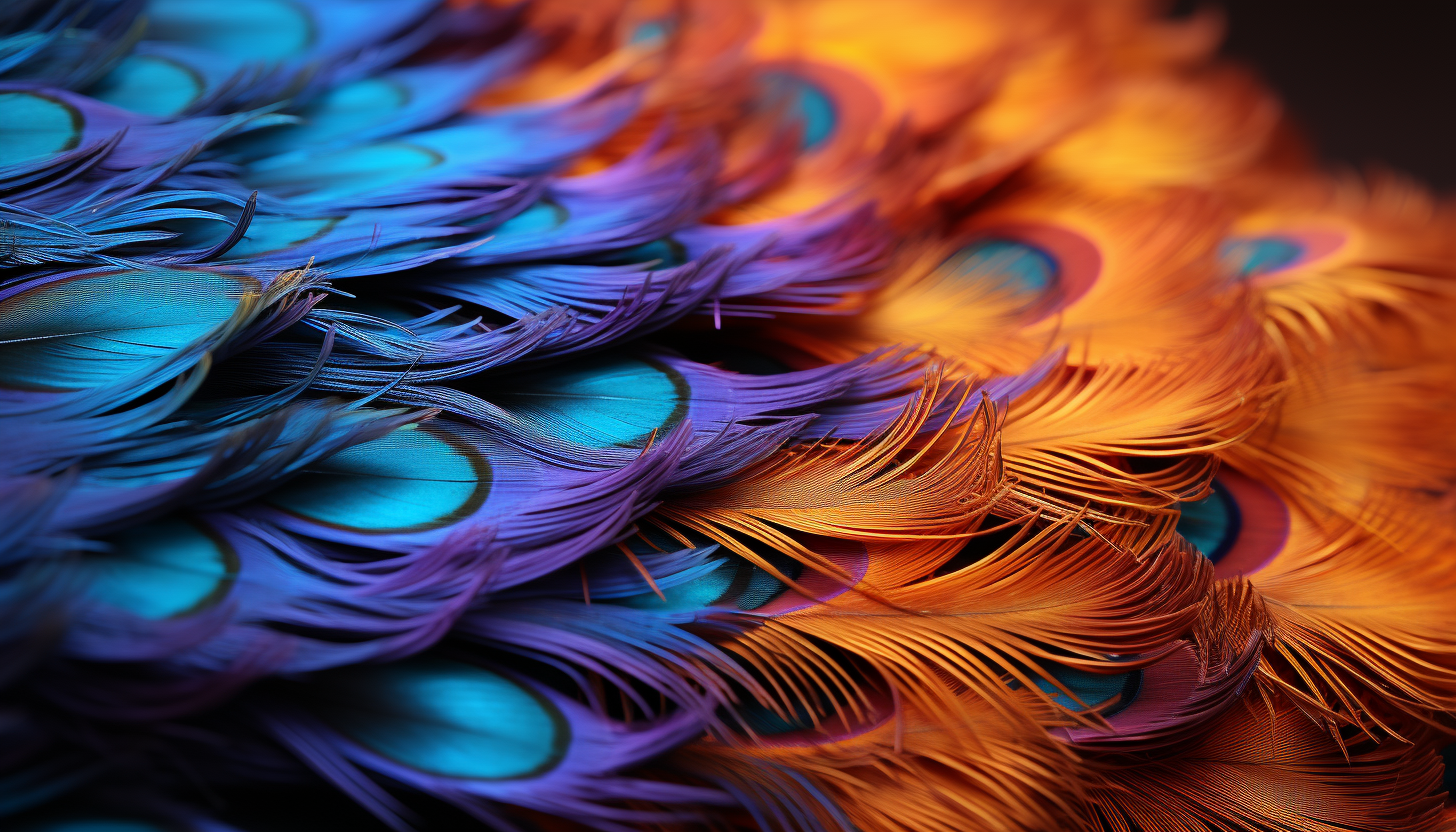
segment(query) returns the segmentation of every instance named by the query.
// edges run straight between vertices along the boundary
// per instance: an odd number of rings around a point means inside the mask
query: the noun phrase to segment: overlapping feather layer
[[[0,10],[0,804],[4,827],[34,832],[194,832],[361,829],[1168,830],[1434,830],[1444,824],[1440,751],[1456,723],[1453,213],[1409,183],[1322,175],[1260,85],[1216,60],[1217,20],[1166,18],[1151,0],[545,0],[500,4],[419,0],[20,0]]]

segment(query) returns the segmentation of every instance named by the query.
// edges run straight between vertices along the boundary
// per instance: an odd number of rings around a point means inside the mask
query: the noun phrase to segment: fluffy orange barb
[[[1292,707],[1253,696],[1232,709],[1197,739],[1157,754],[1134,758],[1119,756],[1093,759],[1088,762],[1091,802],[1097,811],[1077,828],[1109,831],[1205,832],[1209,829],[1251,832],[1273,829],[1331,832],[1359,829],[1374,832],[1420,832],[1436,828],[1441,807],[1439,758],[1427,748],[1392,742],[1359,745],[1346,753],[1331,736]]]

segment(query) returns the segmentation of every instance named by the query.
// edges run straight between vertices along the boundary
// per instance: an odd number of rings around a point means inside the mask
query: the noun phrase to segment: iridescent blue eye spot
[[[1231,549],[1238,538],[1241,526],[1241,516],[1236,501],[1222,484],[1215,482],[1211,494],[1202,500],[1180,503],[1180,515],[1176,528],[1179,534],[1215,564]]]
[[[678,584],[665,579],[659,587],[662,597],[655,592],[646,592],[624,598],[618,603],[638,609],[664,611],[695,611],[714,606],[735,608],[742,611],[750,611],[760,608],[782,594],[787,589],[787,585],[762,568],[738,556],[730,556],[719,560],[706,572]],[[802,567],[797,563],[779,555],[774,557],[775,565],[783,574],[796,579]]]
[[[499,237],[519,234],[542,233],[556,229],[565,223],[569,217],[565,208],[550,200],[543,199],[535,203],[520,213],[503,222],[493,230],[492,234]]]
[[[649,592],[624,598],[618,603],[636,609],[663,611],[689,611],[703,609],[712,605],[722,597],[733,583],[736,571],[732,563],[726,559],[718,561],[712,571],[691,580],[673,585],[659,587],[662,596]]]
[[[1259,237],[1235,237],[1222,242],[1219,251],[1220,261],[1228,272],[1239,278],[1248,278],[1281,270],[1299,261],[1306,253],[1305,245],[1296,240],[1280,236],[1263,236]]]
[[[158,620],[176,617],[208,607],[226,595],[238,573],[238,560],[230,547],[207,531],[187,521],[175,518],[133,527],[113,538],[111,551],[88,558],[84,567],[90,577],[89,594],[94,599],[146,619]]]
[[[152,55],[131,55],[125,59],[95,87],[88,92],[94,98],[137,113],[156,116],[171,116],[182,112],[205,92],[206,84],[201,76],[191,68],[168,58]]]
[[[641,447],[655,431],[660,435],[669,431],[686,417],[692,391],[686,379],[672,367],[648,359],[604,357],[575,363],[569,368],[521,378],[508,395],[498,396],[500,405],[549,436],[592,447]]]
[[[670,237],[665,237],[653,241],[628,248],[592,256],[590,261],[602,265],[629,265],[644,264],[657,261],[656,269],[672,268],[686,264],[688,257],[686,249],[682,244]]]
[[[1037,687],[1050,696],[1053,702],[1073,712],[1082,712],[1097,708],[1120,696],[1120,700],[1111,708],[1100,712],[1107,717],[1124,709],[1134,701],[1141,685],[1142,672],[1138,670],[1121,674],[1097,674],[1066,667],[1058,667],[1051,673],[1064,687],[1076,694],[1082,705],[1058,688],[1050,681],[1039,676],[1033,679]]]
[[[436,151],[415,144],[393,141],[347,148],[324,154],[289,153],[250,165],[244,177],[248,186],[287,197],[305,197],[321,200],[354,195],[391,186],[444,163],[445,157]]]
[[[807,79],[795,74],[784,72],[767,73],[764,79],[768,100],[777,106],[785,106],[790,114],[804,125],[800,148],[807,151],[825,143],[832,135],[837,126],[838,116],[834,102],[822,88]]]
[[[384,437],[352,446],[307,468],[306,473],[269,495],[266,502],[280,510],[327,526],[365,534],[413,533],[449,526],[475,512],[489,495],[492,480],[489,463],[477,450],[441,431],[414,427],[398,429]]]
[[[296,145],[305,145],[310,141],[324,141],[348,136],[351,132],[375,126],[390,119],[394,114],[408,106],[411,100],[410,90],[404,85],[386,78],[366,78],[334,89],[309,105],[302,113],[304,121],[288,139]]]
[[[660,20],[650,20],[639,24],[634,28],[629,38],[629,43],[634,45],[666,40],[673,28],[670,21]]]
[[[108,384],[131,373],[153,366],[224,324],[235,313],[245,295],[260,289],[251,278],[201,270],[152,269],[85,276],[44,285],[0,301],[0,385],[13,388],[56,391],[89,389]]]
[[[319,715],[352,740],[389,759],[420,771],[447,777],[497,781],[536,777],[558,766],[571,742],[570,726],[557,708],[541,695],[498,674],[466,664],[430,658],[417,658],[382,666],[350,668],[323,675],[310,685],[320,696]]]
[[[1040,298],[1057,284],[1058,262],[1043,249],[1021,241],[1002,238],[988,238],[974,242],[960,250],[948,264],[956,278],[984,283],[1032,298]]]
[[[305,51],[315,38],[314,22],[306,9],[288,0],[221,0],[217,2],[197,2],[193,0],[149,0],[145,12],[147,23],[146,38],[191,44],[228,57],[249,61],[280,61]]]
[[[79,145],[85,120],[76,109],[61,101],[41,94],[17,92],[2,92],[0,96],[0,168],[24,164],[73,149]]]

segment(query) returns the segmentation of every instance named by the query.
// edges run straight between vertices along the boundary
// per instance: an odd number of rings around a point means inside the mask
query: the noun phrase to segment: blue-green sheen
[[[167,832],[166,828],[147,822],[129,820],[97,818],[93,819],[74,819],[43,821],[27,824],[14,831],[16,832]]]
[[[818,85],[798,75],[781,72],[769,73],[766,80],[772,100],[784,100],[791,113],[802,122],[801,149],[808,150],[821,145],[831,137],[837,125],[837,112],[833,101]]]
[[[608,265],[633,265],[657,261],[656,269],[673,268],[687,263],[688,254],[684,246],[670,236],[628,248],[592,256],[592,262]]]
[[[1056,259],[1040,248],[1020,241],[998,238],[989,238],[974,242],[961,250],[954,259],[952,268],[956,277],[991,282],[1017,293],[1038,298],[1055,284],[1058,270]]]
[[[1057,688],[1049,681],[1038,676],[1034,678],[1036,685],[1059,705],[1075,712],[1096,708],[1124,692],[1129,680],[1127,674],[1104,675],[1091,673],[1070,668],[1058,667],[1053,674],[1061,684],[1076,694],[1084,704],[1080,704]]]
[[[500,404],[549,434],[568,441],[594,447],[631,446],[643,444],[655,429],[661,434],[673,428],[686,414],[691,389],[680,373],[664,365],[633,358],[607,357],[575,362],[570,368],[551,371],[520,380],[510,394],[501,398]]]
[[[547,200],[541,200],[497,226],[491,233],[498,237],[516,234],[539,233],[553,230],[564,224],[568,218],[568,212],[562,206]]]
[[[0,385],[22,389],[73,390],[94,388],[151,365],[208,334],[233,316],[244,294],[259,290],[251,278],[205,271],[184,271],[159,268],[79,277],[32,289],[0,303]]]
[[[658,20],[651,20],[638,24],[633,30],[629,39],[630,44],[643,44],[648,42],[665,40],[671,30],[671,22]]]
[[[137,113],[156,116],[171,116],[183,111],[204,93],[206,86],[202,78],[192,69],[168,58],[146,55],[132,55],[125,59],[94,88],[89,91],[91,97]]]
[[[329,701],[320,714],[348,737],[379,754],[405,766],[441,776],[487,780],[519,779],[544,774],[560,762],[570,742],[570,728],[560,713],[546,699],[500,675],[470,665],[435,659],[413,659],[383,666],[338,671],[322,683],[327,691],[337,694],[337,701]]]
[[[89,593],[95,600],[126,610],[142,618],[158,620],[179,616],[205,607],[222,597],[237,574],[236,560],[225,545],[197,526],[185,520],[172,518],[130,528],[110,540],[111,551],[88,557],[84,566],[91,579]]]
[[[0,168],[32,162],[74,148],[79,144],[84,122],[79,112],[63,102],[41,95],[22,92],[2,92],[0,96]]]
[[[722,597],[733,584],[736,571],[727,559],[719,561],[712,571],[686,582],[661,588],[662,598],[653,591],[621,599],[618,603],[637,609],[664,611],[684,611],[699,610],[712,605]]]
[[[305,195],[321,199],[355,195],[377,190],[384,190],[444,162],[444,156],[428,148],[406,142],[392,141],[341,149],[328,154],[289,154],[250,165],[245,175],[247,185],[266,191],[277,190],[288,195]]]
[[[1277,271],[1290,266],[1304,256],[1305,248],[1300,242],[1282,236],[1264,236],[1260,237],[1238,237],[1227,240],[1220,246],[1219,255],[1225,269],[1237,277],[1245,278]]]
[[[146,9],[148,24],[146,35],[149,39],[189,43],[232,58],[250,61],[278,61],[293,57],[303,52],[314,41],[314,22],[306,9],[288,0],[213,0],[209,2],[194,0],[149,0]]]
[[[225,256],[229,259],[239,259],[255,257],[295,247],[319,239],[335,227],[341,219],[337,217],[313,217],[297,218],[270,216],[256,217],[249,225],[246,234]]]
[[[409,104],[411,97],[409,89],[404,85],[386,78],[366,78],[333,89],[303,110],[304,123],[289,130],[288,139],[297,146],[307,146],[309,142],[326,141],[348,136],[351,132],[375,126],[386,121]]]
[[[1179,519],[1176,528],[1177,532],[1209,559],[1217,562],[1229,549],[1237,537],[1240,527],[1240,517],[1237,506],[1229,493],[1220,485],[1215,483],[1213,493],[1201,500],[1181,503]]]
[[[489,464],[472,449],[454,443],[427,428],[400,428],[384,437],[350,447],[306,469],[306,473],[268,496],[269,504],[295,515],[338,528],[365,533],[398,533],[423,531],[449,525],[468,515],[484,501],[491,487]]]

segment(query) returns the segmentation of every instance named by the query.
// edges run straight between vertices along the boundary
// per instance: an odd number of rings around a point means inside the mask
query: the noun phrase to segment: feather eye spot
[[[953,285],[970,286],[1019,299],[1022,312],[1028,323],[1044,318],[1076,302],[1092,288],[1100,276],[1102,257],[1096,245],[1084,236],[1069,229],[1044,223],[1012,222],[976,229],[958,252],[945,261],[940,270]]]
[[[395,186],[422,172],[444,164],[445,156],[433,149],[402,141],[390,141],[347,148],[325,154],[287,154],[250,165],[245,176],[248,187],[286,197],[316,199],[345,197]]]
[[[790,117],[802,124],[801,149],[806,151],[816,149],[831,139],[837,126],[838,112],[833,100],[820,86],[798,74],[782,71],[772,71],[763,76],[763,90],[765,100],[769,107],[782,108]]]
[[[978,240],[961,249],[946,265],[957,279],[987,282],[1005,290],[1034,299],[1040,297],[1055,286],[1058,272],[1057,262],[1049,253],[1033,245],[1017,240],[993,237]]]
[[[1176,529],[1178,533],[1214,564],[1218,564],[1228,552],[1238,538],[1241,524],[1241,516],[1237,504],[1223,483],[1215,482],[1211,494],[1203,499],[1180,504],[1180,514]]]
[[[1118,674],[1098,674],[1067,667],[1058,667],[1050,674],[1064,687],[1075,695],[1075,699],[1059,688],[1051,680],[1038,676],[1033,682],[1058,705],[1072,712],[1079,713],[1096,710],[1104,717],[1111,716],[1125,709],[1135,702],[1141,687],[1143,672],[1139,670]]]
[[[147,37],[151,39],[187,43],[234,59],[256,61],[280,61],[296,56],[313,44],[316,37],[316,25],[306,8],[289,0],[230,0],[226,2],[200,3],[189,0],[150,0],[147,5]]]
[[[1299,241],[1288,237],[1273,235],[1260,237],[1237,237],[1226,240],[1220,245],[1219,258],[1224,268],[1230,273],[1242,279],[1285,270],[1305,256],[1305,248]]]
[[[1285,229],[1269,233],[1237,235],[1227,238],[1219,247],[1218,254],[1221,266],[1227,274],[1238,280],[1254,280],[1267,277],[1272,278],[1321,260],[1343,249],[1351,238],[1346,232],[1332,227],[1305,227]]]
[[[564,207],[549,199],[541,199],[521,212],[504,221],[493,230],[492,234],[497,237],[515,235],[546,233],[564,225],[569,218],[569,214]]]
[[[1213,563],[1216,578],[1221,579],[1254,574],[1267,565],[1284,549],[1290,531],[1290,512],[1284,501],[1267,486],[1226,465],[1215,478],[1212,494],[1203,500],[1181,503],[1177,531]]]
[[[338,87],[323,96],[304,111],[305,122],[317,131],[321,126],[329,137],[344,136],[353,130],[372,127],[392,113],[402,110],[410,104],[412,97],[409,87],[388,78],[367,78]]]
[[[478,448],[438,427],[402,427],[383,437],[347,448],[305,469],[305,473],[267,497],[267,504],[287,514],[332,528],[365,534],[397,534],[423,532],[450,526],[473,514],[488,498],[492,484],[491,465]]]
[[[438,776],[491,781],[518,780],[539,776],[557,767],[571,745],[571,727],[558,709],[540,694],[504,676],[471,665],[432,658],[417,658],[384,666],[350,668],[323,675],[311,685],[319,703],[318,714],[350,740],[400,765]]]
[[[679,242],[671,237],[664,237],[653,241],[628,248],[593,256],[590,261],[603,265],[632,265],[656,262],[656,269],[673,268],[684,265],[689,260],[687,249]]]
[[[174,518],[130,528],[110,539],[111,551],[87,558],[84,568],[89,578],[89,595],[97,601],[149,620],[161,620],[179,617],[210,607],[227,595],[239,571],[239,561],[231,546],[203,526],[181,519]]]
[[[85,122],[80,112],[70,105],[53,97],[31,92],[2,92],[0,96],[0,156],[5,167],[22,165],[74,149],[80,142]]]
[[[685,377],[667,364],[648,358],[604,357],[576,362],[572,367],[521,380],[508,395],[500,397],[497,403],[546,435],[589,447],[642,447],[654,432],[660,435],[672,430],[686,417],[693,392]]]
[[[0,386],[24,390],[61,391],[92,389],[161,363],[225,324],[238,310],[243,298],[261,290],[253,278],[204,270],[151,269],[90,275],[43,284],[0,300]]]
[[[207,86],[201,75],[192,68],[172,59],[155,55],[132,55],[125,59],[89,93],[94,98],[136,113],[154,116],[171,116],[181,113],[205,93]]]

